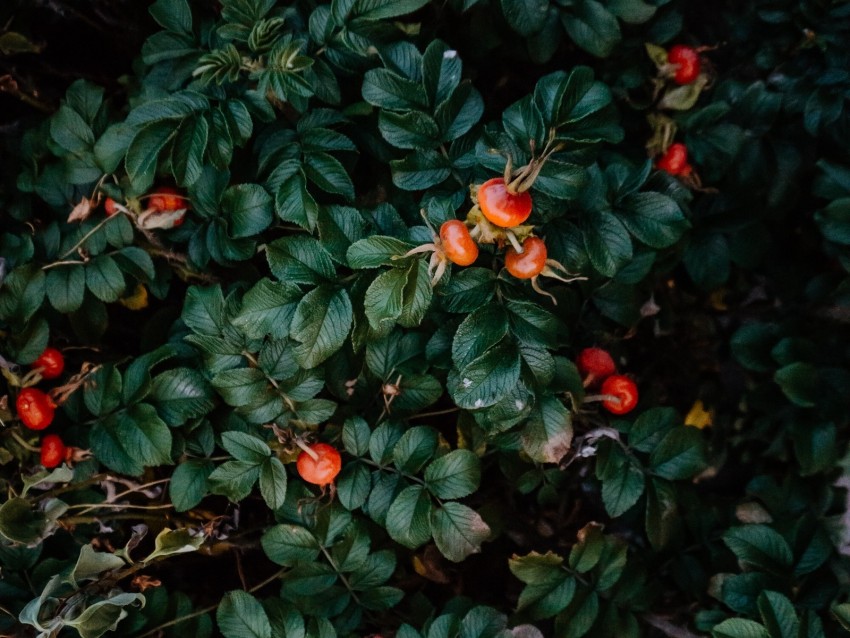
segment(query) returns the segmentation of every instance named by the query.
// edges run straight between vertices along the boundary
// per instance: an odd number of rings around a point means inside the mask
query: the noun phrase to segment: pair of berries
[[[18,416],[26,427],[32,430],[44,430],[53,421],[56,405],[51,397],[43,391],[34,387],[27,387],[22,389],[16,400],[16,409]],[[38,371],[42,378],[49,380],[59,377],[64,369],[64,357],[58,349],[48,347],[33,364],[33,370]]]
[[[166,225],[152,225],[151,227],[171,228],[180,226],[185,220],[185,211],[188,207],[188,199],[175,188],[166,186],[160,187],[156,192],[148,196],[148,208],[138,216],[140,221],[150,216],[165,213],[175,213],[179,211],[184,211],[181,215],[177,216]],[[104,209],[107,216],[112,216],[122,211],[127,212],[127,208],[117,203],[112,197],[107,197],[104,203]]]
[[[497,177],[484,182],[477,190],[477,202],[482,214],[490,223],[501,228],[509,229],[524,223],[532,213],[532,198],[528,191],[511,193],[503,177]],[[519,279],[531,279],[542,273],[546,266],[548,252],[542,239],[530,236],[523,241],[519,251],[514,245],[508,248],[505,257],[505,267],[511,275]]]
[[[616,374],[616,366],[610,354],[605,350],[598,348],[586,348],[580,352],[576,362],[577,367],[584,380],[584,386],[588,387],[601,382],[602,407],[616,415],[622,415],[631,411],[636,407],[638,400],[638,392],[637,387],[633,380],[626,376]]]

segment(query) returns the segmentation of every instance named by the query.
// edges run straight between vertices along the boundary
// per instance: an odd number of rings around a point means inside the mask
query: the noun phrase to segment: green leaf
[[[584,219],[583,231],[585,248],[593,266],[600,274],[611,278],[632,258],[633,252],[632,244],[628,232],[621,222],[613,214],[604,211],[588,213]]]
[[[90,127],[78,113],[68,105],[62,105],[50,120],[50,133],[52,138],[57,144],[70,153],[80,154],[91,150],[95,142],[94,135]]]
[[[575,14],[564,14],[562,18],[564,27],[572,40],[580,47],[593,55],[601,58],[608,57],[622,38],[617,20],[604,6],[595,0],[583,0],[575,8]]]
[[[188,289],[181,317],[184,323],[194,332],[202,335],[217,336],[221,334],[224,323],[224,300],[220,286],[210,286],[205,288],[194,286]]]
[[[528,422],[522,431],[522,447],[532,460],[542,463],[557,463],[569,452],[573,436],[573,430],[571,414],[561,402],[554,396],[548,395],[541,398],[531,413]]]
[[[290,325],[302,293],[298,287],[285,281],[275,282],[264,278],[259,280],[243,297],[242,306],[239,312],[231,321],[233,325],[243,331],[248,338],[259,339],[269,335],[276,339],[282,339],[289,334]]]
[[[402,190],[411,191],[425,190],[446,180],[451,175],[451,165],[449,160],[434,150],[427,150],[421,152],[413,153],[400,160],[394,160],[390,161],[393,183]]]
[[[820,395],[822,385],[816,368],[810,364],[801,362],[796,362],[781,368],[775,372],[774,379],[788,399],[797,406],[807,408],[815,406]]]
[[[770,638],[770,635],[765,627],[755,621],[739,618],[730,618],[715,626],[712,630],[712,636],[715,638]]]
[[[456,404],[463,409],[477,409],[492,406],[512,390],[518,381],[520,372],[520,361],[519,350],[510,339],[505,339],[497,345],[491,348],[464,367],[449,383],[449,390]]]
[[[222,211],[230,220],[230,233],[233,238],[249,237],[261,233],[271,224],[273,217],[273,201],[270,195],[258,184],[240,184],[229,187],[223,194],[220,205]]]
[[[409,111],[402,113],[396,113],[389,111],[381,111],[379,118],[379,130],[386,141],[396,148],[418,150],[425,150],[437,147],[440,143],[440,128],[435,120],[427,114],[417,111]]]
[[[408,14],[416,11],[427,4],[427,0],[358,0],[353,3],[353,8],[349,18],[356,17],[365,20],[373,21],[396,17]]]
[[[15,497],[7,499],[0,507],[0,535],[15,543],[31,544],[39,541],[47,528],[48,522],[44,513],[38,510],[34,510],[29,502],[25,498]]]
[[[225,496],[235,503],[247,498],[259,477],[261,465],[252,462],[242,461],[227,461],[215,469],[208,478],[212,493]]]
[[[546,19],[549,4],[548,0],[500,0],[503,13],[507,22],[516,32],[525,37],[531,36],[542,30]]]
[[[159,155],[167,143],[175,136],[177,129],[173,121],[166,120],[152,122],[144,126],[135,136],[129,146],[125,161],[126,170],[135,190],[139,192],[145,191],[153,184]]]
[[[272,638],[272,629],[267,615],[261,604],[250,593],[239,590],[226,593],[217,609],[216,618],[219,628],[226,638]]]
[[[108,632],[116,630],[118,623],[128,615],[126,608],[139,602],[139,606],[143,606],[146,598],[141,594],[119,593],[104,600],[101,600],[90,605],[81,613],[72,620],[65,620],[66,625],[76,628],[82,638],[98,638]]]
[[[353,510],[363,506],[369,496],[371,489],[371,474],[368,468],[364,465],[360,463],[349,463],[344,465],[336,482],[337,486],[337,493],[341,503],[347,510]]]
[[[207,480],[213,469],[213,464],[209,461],[202,459],[190,459],[179,464],[173,472],[169,486],[169,494],[171,501],[178,512],[188,511],[198,505],[208,492]]]
[[[52,306],[61,313],[70,313],[79,309],[82,305],[86,289],[86,275],[85,268],[81,266],[64,266],[51,269],[47,273],[45,283],[45,291]]]
[[[706,467],[705,449],[703,437],[698,429],[686,426],[680,426],[669,431],[650,455],[649,463],[652,472],[660,477],[672,480],[681,480],[691,478]]]
[[[433,456],[437,449],[438,441],[438,434],[434,429],[426,426],[413,426],[405,432],[393,448],[393,462],[400,471],[412,474],[418,473],[421,469]]]
[[[365,456],[369,450],[369,443],[371,435],[371,431],[366,421],[360,417],[355,416],[347,419],[343,425],[342,438],[343,444],[347,452],[355,456]]]
[[[646,482],[647,505],[645,520],[646,533],[653,547],[658,551],[668,546],[677,529],[679,516],[675,490],[671,484],[662,480],[653,478]]]
[[[316,239],[300,236],[291,236],[280,239],[268,244],[266,252],[271,271],[280,281],[294,284],[309,285],[319,284],[327,280],[334,280],[337,276],[330,255]]]
[[[452,344],[452,359],[456,367],[462,368],[467,365],[503,340],[508,333],[509,325],[507,316],[502,307],[496,303],[481,307],[468,315],[460,325],[455,333]]]
[[[267,396],[267,391],[270,385],[262,371],[256,368],[238,368],[220,372],[212,378],[211,384],[228,404],[237,407],[261,403]]]
[[[320,152],[305,155],[304,171],[308,179],[326,192],[343,196],[351,202],[354,198],[354,188],[351,178],[339,160],[327,153]]]
[[[602,491],[602,499],[608,514],[615,518],[621,516],[635,505],[644,491],[644,475],[640,467],[626,457],[623,463],[618,464],[618,469],[613,476],[608,476],[603,480]]]
[[[391,538],[406,547],[414,549],[426,543],[431,538],[430,519],[432,508],[431,498],[422,486],[415,485],[404,489],[394,500],[386,514],[386,529]]]
[[[147,404],[140,403],[129,407],[117,414],[97,422],[92,428],[89,435],[89,442],[94,453],[101,462],[114,471],[135,476],[141,475],[145,467],[166,464],[171,462],[172,435],[167,425],[159,418],[154,407]]]
[[[297,362],[304,368],[314,368],[341,348],[351,328],[353,317],[352,307],[347,291],[328,284],[317,288],[305,295],[296,309],[291,328],[291,336],[300,343],[293,351]]]
[[[446,311],[453,313],[469,313],[490,302],[495,295],[496,283],[496,275],[492,269],[472,267],[466,267],[458,273],[454,273],[449,281],[442,284],[438,289],[438,298]]]
[[[116,302],[122,295],[126,287],[124,277],[114,260],[110,257],[105,255],[99,255],[87,263],[85,267],[86,283],[88,288],[97,298],[106,303]]]
[[[150,387],[153,402],[156,406],[161,417],[171,426],[181,425],[191,418],[201,417],[213,409],[215,405],[212,390],[204,377],[198,371],[188,368],[176,368],[162,373],[154,378]]]
[[[158,558],[196,551],[204,541],[203,535],[193,535],[189,529],[172,530],[168,528],[164,528],[158,534],[155,540],[155,544],[154,551],[145,558],[146,563]]]
[[[224,432],[221,436],[222,447],[233,457],[237,460],[259,465],[269,458],[272,453],[267,444],[255,436],[244,432],[234,431]]]
[[[393,258],[409,252],[413,245],[393,237],[378,235],[374,235],[354,242],[347,248],[346,257],[349,266],[354,269],[369,269],[384,266],[397,266],[403,264]]]
[[[278,524],[264,533],[261,541],[264,552],[274,563],[284,566],[291,566],[298,563],[315,561],[320,551],[319,544],[315,537],[305,528],[297,525],[287,524]]]
[[[180,126],[177,132],[172,150],[171,164],[173,173],[178,183],[187,187],[193,185],[201,176],[204,166],[204,154],[209,140],[209,125],[207,119],[201,115],[186,119]]]
[[[436,497],[442,499],[455,499],[467,496],[476,490],[479,486],[481,475],[480,463],[478,458],[473,452],[463,449],[456,449],[436,459],[427,466],[424,477],[427,489]]]
[[[149,11],[154,20],[166,30],[176,33],[180,33],[188,35],[192,35],[192,16],[190,8],[186,0],[158,0],[149,7]]]
[[[408,282],[408,269],[393,268],[378,275],[367,289],[364,301],[364,308],[366,317],[373,329],[380,332],[394,325],[401,316],[403,307],[405,289]]]
[[[673,408],[658,407],[660,408],[651,408],[640,414],[628,431],[628,441],[630,447],[640,452],[651,453],[659,444],[665,435],[675,427],[681,424],[681,420]]]
[[[431,533],[437,547],[444,556],[454,562],[460,562],[470,555],[481,551],[481,543],[490,536],[490,528],[476,512],[468,507],[454,501],[450,501],[432,510],[430,519]]]
[[[624,213],[618,216],[620,220],[634,236],[647,245],[654,248],[665,248],[677,242],[688,225],[677,203],[671,198],[656,192],[644,192],[627,196],[621,203]]]
[[[362,93],[365,100],[372,105],[387,109],[398,110],[402,111],[428,107],[424,87],[420,84],[407,79],[387,69],[373,69],[366,72],[363,78]]]
[[[742,563],[773,573],[782,573],[790,567],[793,561],[793,556],[790,546],[780,534],[766,525],[755,524],[730,528],[723,536],[723,541]]]
[[[774,591],[764,591],[759,597],[757,603],[762,619],[772,638],[797,638],[800,623],[792,603],[786,596]]]
[[[307,230],[314,231],[318,218],[318,206],[315,200],[308,191],[306,185],[306,178],[303,172],[299,171],[284,180],[277,189],[275,200],[275,209],[278,216],[282,221],[294,223]]]

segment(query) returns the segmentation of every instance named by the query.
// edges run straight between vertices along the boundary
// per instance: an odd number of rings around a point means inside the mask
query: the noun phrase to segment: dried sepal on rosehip
[[[550,298],[557,305],[555,297],[542,289],[539,285],[538,278],[542,276],[553,278],[568,283],[587,278],[571,275],[561,263],[548,257],[548,251],[543,240],[535,236],[528,236],[521,245],[513,241],[505,255],[505,267],[509,274],[518,279],[530,279],[533,290]]]
[[[146,196],[148,203],[147,208],[139,214],[136,220],[136,225],[143,230],[163,229],[170,229],[180,226],[184,222],[187,211],[190,207],[189,199],[173,187],[162,186]]]

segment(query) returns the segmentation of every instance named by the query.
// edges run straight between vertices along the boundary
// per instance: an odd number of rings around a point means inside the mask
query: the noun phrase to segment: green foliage
[[[39,7],[4,8],[0,51],[22,65],[0,71],[3,95],[46,113],[4,124],[0,184],[0,488],[0,633],[34,635],[355,638],[595,638],[693,634],[723,638],[832,638],[850,627],[846,490],[850,363],[845,336],[850,298],[850,125],[846,3],[783,0],[697,4],[676,0],[342,0],[322,2],[155,0],[147,8],[157,30],[121,44],[140,56],[119,78],[81,71],[55,104],[41,100],[34,84],[50,63],[16,75],[43,54]],[[615,417],[600,383],[575,363],[581,349],[603,346],[640,391],[637,410]],[[43,389],[58,406],[49,430],[70,447],[58,467],[39,467],[40,433],[24,428],[18,394],[29,385]],[[530,218],[510,230],[494,226],[478,202],[478,186],[499,176],[533,200]],[[549,262],[530,282],[506,269],[506,250],[532,235],[545,241]],[[450,219],[464,222],[480,252],[469,267],[454,264],[438,229]],[[321,486],[300,476],[317,441],[341,452],[341,472]],[[702,72],[692,84],[676,85],[666,52],[674,43],[696,46]],[[659,158],[673,140],[687,145],[689,165],[676,177],[659,168]],[[54,380],[33,365],[48,345],[62,349],[66,370]]]

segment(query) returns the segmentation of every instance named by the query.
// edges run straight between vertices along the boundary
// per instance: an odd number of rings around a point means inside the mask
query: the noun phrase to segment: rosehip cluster
[[[49,394],[38,388],[30,386],[22,389],[18,395],[15,405],[18,416],[24,426],[35,431],[44,430],[52,423],[57,405]],[[49,347],[34,361],[30,375],[40,375],[40,379],[51,380],[57,378],[62,374],[65,366],[64,357],[60,351],[55,348]],[[58,435],[53,434],[45,436],[42,440],[41,453],[41,462],[43,466],[49,469],[57,467],[65,458],[68,450]]]
[[[600,348],[586,348],[579,353],[576,362],[577,367],[583,379],[583,386],[588,387],[596,387],[601,383],[600,394],[593,397],[586,397],[586,401],[596,400],[601,401],[603,408],[616,415],[622,415],[631,411],[636,407],[638,400],[638,391],[635,382],[625,375],[616,374],[616,364],[608,352]]]
[[[105,198],[104,207],[106,215],[110,217],[120,212],[126,213],[135,219],[136,224],[141,228],[150,229],[156,228],[167,229],[177,227],[183,224],[189,204],[188,200],[178,189],[168,186],[158,187],[156,191],[145,196],[148,200],[148,204],[143,211],[138,203],[128,202],[126,206],[119,203],[111,197]]]

